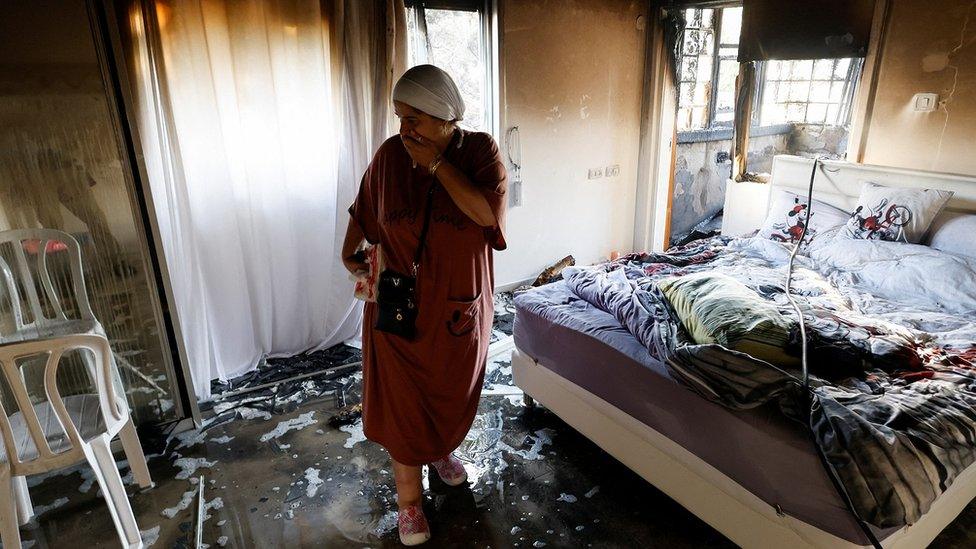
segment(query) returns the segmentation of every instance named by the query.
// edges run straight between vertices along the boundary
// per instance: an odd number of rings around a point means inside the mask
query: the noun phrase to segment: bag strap
[[[424,220],[419,240],[419,244],[414,256],[412,267],[412,275],[416,277],[419,269],[419,265],[426,242],[427,236],[429,229],[431,215],[433,196],[437,184],[434,182],[431,184],[427,194],[425,207]]]

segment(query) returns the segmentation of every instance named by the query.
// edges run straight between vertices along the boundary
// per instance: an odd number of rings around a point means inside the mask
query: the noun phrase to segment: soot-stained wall
[[[883,44],[877,85],[865,143],[863,162],[909,168],[976,175],[976,26],[976,0],[946,0],[938,2],[921,2],[913,0],[892,0],[888,26]],[[938,109],[932,112],[915,112],[911,97],[920,92],[939,93]]]
[[[679,143],[676,150],[673,194],[671,208],[671,242],[678,241],[703,220],[712,216],[723,208],[726,182],[730,175],[730,161],[718,159],[718,153],[731,151],[732,140],[722,140]],[[750,138],[750,151],[748,161],[748,172],[771,173],[773,157],[778,154],[789,154],[812,157],[842,158],[847,148],[849,131],[845,126],[824,126],[812,124],[793,124],[789,130],[779,134],[767,135],[755,135]]]
[[[546,266],[570,253],[583,263],[604,259],[611,250],[629,251],[633,238],[645,36],[644,21],[637,18],[646,15],[646,2],[625,0],[504,0],[502,10],[503,131],[514,125],[520,128],[524,206],[509,210],[507,229],[509,250],[496,256],[496,284],[505,285],[535,277]],[[619,165],[618,176],[588,179],[589,169]]]

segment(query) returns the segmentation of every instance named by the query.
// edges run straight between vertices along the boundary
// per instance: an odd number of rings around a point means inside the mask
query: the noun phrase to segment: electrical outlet
[[[519,207],[523,205],[522,186],[522,181],[515,180],[511,182],[508,189],[509,197],[509,207]]]
[[[610,165],[605,168],[605,173],[608,178],[614,177],[618,177],[620,172],[620,167],[617,163],[613,165]]]
[[[590,168],[588,171],[588,179],[592,180],[601,178],[605,175],[602,167],[600,168]]]

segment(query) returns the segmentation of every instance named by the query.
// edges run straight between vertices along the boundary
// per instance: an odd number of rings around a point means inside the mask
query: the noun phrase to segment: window
[[[433,64],[447,71],[455,80],[465,102],[466,114],[460,125],[469,130],[492,132],[494,117],[492,84],[490,34],[487,2],[455,0],[451,1],[416,0],[408,3],[408,24],[409,64],[413,66],[426,63]]]
[[[764,125],[799,122],[818,124],[841,125],[848,123],[855,84],[860,72],[862,60],[849,58],[787,61],[767,61],[762,68],[761,105],[760,121]]]
[[[718,9],[685,9],[686,27],[683,35],[680,65],[677,129],[681,132],[730,127],[734,118],[735,100],[735,83],[739,68],[737,60],[742,11],[742,7]],[[791,61],[767,61],[759,65],[758,102],[753,123],[769,126],[794,122],[828,125],[843,125],[848,122],[855,88],[862,66],[862,59],[820,59]]]
[[[738,71],[737,55],[742,12],[742,8],[713,9],[685,9],[686,27],[683,38],[679,86],[679,100],[678,131],[698,130],[716,126],[730,126],[734,117],[735,81]]]

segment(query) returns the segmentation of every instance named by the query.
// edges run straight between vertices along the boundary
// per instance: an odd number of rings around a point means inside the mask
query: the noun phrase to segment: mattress
[[[514,335],[516,346],[548,369],[599,397],[685,448],[782,513],[789,515],[843,539],[860,544],[870,543],[836,492],[803,426],[788,419],[772,405],[745,411],[733,411],[705,400],[678,383],[669,373],[666,366],[655,358],[611,316],[577,297],[560,281],[517,296]],[[875,530],[876,537],[883,539],[898,529]]]

